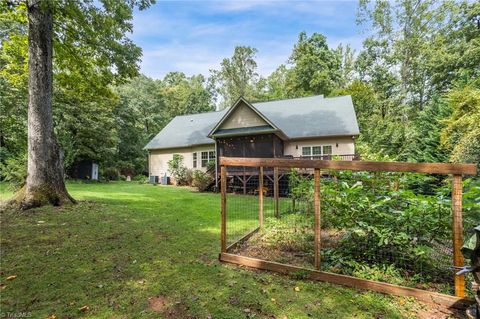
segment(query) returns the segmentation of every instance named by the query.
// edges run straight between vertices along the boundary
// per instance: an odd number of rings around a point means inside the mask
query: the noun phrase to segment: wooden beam
[[[414,297],[423,302],[439,305],[450,308],[464,309],[474,303],[474,299],[462,298],[429,291],[406,287],[363,279],[350,276],[331,273],[294,266],[271,262],[259,259],[224,253],[220,253],[220,260],[226,262],[254,268],[278,272],[283,274],[298,273],[300,272],[308,274],[308,278],[314,280],[323,281],[355,288],[364,289],[393,295]]]
[[[264,177],[263,171],[263,167],[260,167],[259,170],[259,227],[262,228],[263,228],[264,217],[263,214],[263,175]]]
[[[258,158],[221,157],[220,160],[221,165],[236,166],[258,167],[262,166],[269,167],[292,168],[309,168],[328,169],[345,170],[368,171],[408,172],[439,174],[472,175],[477,175],[477,166],[473,164],[429,163],[386,162],[358,161],[315,160],[303,159]]]
[[[462,212],[462,175],[454,175],[452,182],[452,205],[453,227],[453,259],[454,266],[461,267],[459,266],[464,266],[464,260],[463,255],[461,252],[461,248],[463,244],[463,235]],[[459,276],[455,275],[455,295],[458,297],[465,297],[465,276],[463,275]]]
[[[241,238],[237,241],[233,243],[227,247],[227,252],[230,252],[238,246],[246,241],[256,233],[258,232],[260,228],[258,227],[252,231],[248,233]]]
[[[274,167],[274,183],[273,181],[274,187],[274,213],[276,218],[278,218],[280,217],[279,212],[279,182],[278,171],[278,167]]]
[[[321,266],[321,226],[320,203],[320,169],[315,169],[314,174],[314,233],[315,243],[314,248],[315,252],[314,257],[315,255],[315,269],[320,270]]]
[[[274,179],[268,174],[266,174],[265,177],[273,183],[274,183]]]
[[[226,245],[227,241],[226,234],[226,191],[227,185],[226,172],[226,168],[225,166],[221,166],[221,251],[222,253],[226,252]]]

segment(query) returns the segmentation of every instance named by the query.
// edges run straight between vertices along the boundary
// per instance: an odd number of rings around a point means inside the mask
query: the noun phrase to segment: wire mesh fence
[[[320,172],[320,214],[319,267],[315,267],[315,214],[314,169],[259,167],[235,167],[227,166],[227,202],[226,225],[227,241],[230,253],[281,263],[366,279],[449,294],[454,294],[453,248],[452,235],[451,189],[443,176],[411,173],[389,173],[324,170]],[[468,230],[479,220],[478,212],[464,217],[464,229]]]

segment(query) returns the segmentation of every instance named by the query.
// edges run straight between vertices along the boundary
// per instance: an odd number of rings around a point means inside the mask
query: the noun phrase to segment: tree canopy
[[[230,106],[241,95],[254,102],[320,94],[331,96],[349,94],[353,99],[361,131],[357,146],[363,158],[385,158],[410,161],[441,161],[480,162],[479,104],[480,44],[480,3],[465,1],[376,1],[360,0],[358,8],[358,24],[369,32],[361,50],[355,53],[347,43],[331,48],[325,36],[319,33],[300,33],[287,61],[269,75],[259,76],[256,61],[258,50],[249,46],[237,46],[230,57],[223,59],[218,70],[211,70],[209,75],[187,75],[181,72],[170,72],[160,79],[152,79],[137,73],[141,50],[126,36],[132,29],[132,14],[135,7],[145,9],[152,1],[105,1],[100,2],[82,1],[54,1],[53,109],[55,129],[63,154],[67,173],[76,162],[86,159],[99,162],[102,168],[138,174],[146,171],[147,156],[142,147],[176,115],[210,111]],[[27,141],[28,70],[27,65],[27,2],[1,2],[0,97],[0,162],[2,166],[24,164]]]

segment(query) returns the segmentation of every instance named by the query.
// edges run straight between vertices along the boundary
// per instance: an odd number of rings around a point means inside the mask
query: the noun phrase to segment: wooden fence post
[[[226,191],[227,187],[226,174],[226,168],[225,166],[221,166],[221,218],[221,252],[224,253],[226,252],[227,241],[226,234]]]
[[[321,227],[320,204],[320,169],[315,169],[314,172],[314,221],[315,243],[314,247],[315,251],[315,268],[320,271],[321,263],[321,253],[320,255],[321,247]]]
[[[259,227],[262,228],[263,228],[264,217],[263,214],[263,180],[264,172],[263,167],[259,167]]]
[[[275,217],[278,218],[279,218],[279,180],[278,167],[274,167],[274,207]]]
[[[464,265],[464,260],[463,256],[461,252],[461,248],[463,244],[463,235],[462,212],[462,175],[453,175],[452,186],[452,204],[453,226],[453,256],[454,266],[460,267]],[[459,276],[455,275],[455,295],[458,297],[465,297],[465,276],[463,275]]]

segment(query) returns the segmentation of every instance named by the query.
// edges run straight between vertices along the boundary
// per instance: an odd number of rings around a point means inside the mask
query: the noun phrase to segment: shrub
[[[0,163],[1,178],[5,181],[9,183],[10,187],[14,190],[17,190],[21,188],[25,185],[27,176],[27,154],[22,154],[17,156],[8,158],[4,163]]]
[[[147,184],[149,182],[149,178],[147,176],[141,174],[134,176],[132,179],[132,181],[135,181],[139,183],[140,184]]]
[[[195,170],[193,173],[193,186],[197,188],[201,192],[206,190],[210,186],[214,179],[213,178],[210,174],[204,172],[199,170]]]
[[[107,167],[102,170],[100,175],[104,177],[107,181],[118,180],[119,178],[119,172],[116,168],[112,167]]]
[[[175,180],[177,185],[182,186],[191,185],[193,178],[192,171],[186,168],[183,164],[183,156],[179,154],[173,154],[172,160],[168,161],[168,170],[169,172]]]

